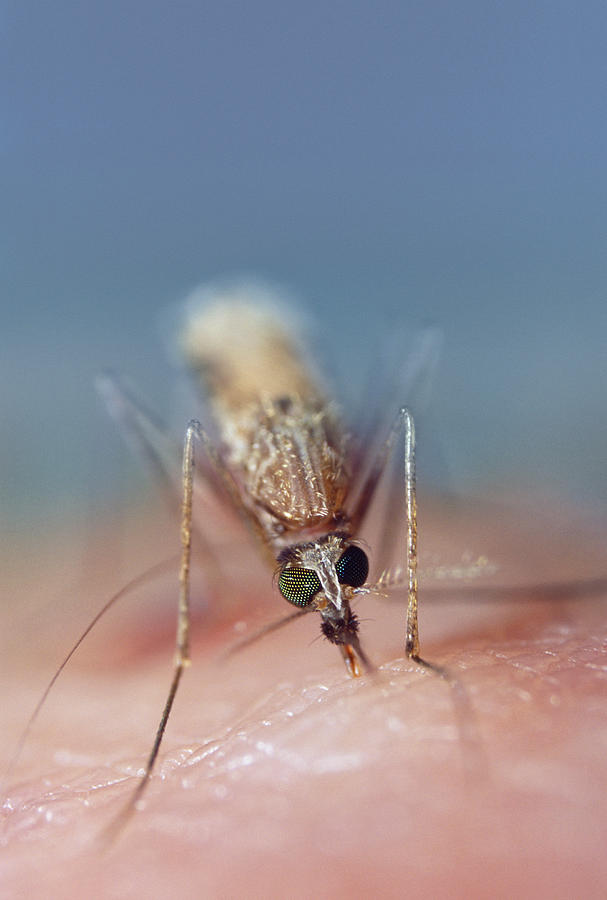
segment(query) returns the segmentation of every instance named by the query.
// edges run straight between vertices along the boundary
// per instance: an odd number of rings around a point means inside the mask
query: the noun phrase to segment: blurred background
[[[129,376],[153,408],[170,420],[175,372],[166,358],[162,312],[203,281],[246,272],[290,287],[318,325],[340,366],[367,373],[389,333],[435,325],[444,333],[444,349],[433,392],[433,423],[443,465],[458,490],[479,492],[498,484],[562,495],[603,510],[607,501],[605,408],[607,312],[607,118],[605,114],[607,8],[603,2],[402,2],[174,2],[37,3],[9,0],[2,5],[2,272],[0,350],[2,532],[13,534],[68,513],[78,516],[150,490],[94,394],[94,375],[108,366]]]

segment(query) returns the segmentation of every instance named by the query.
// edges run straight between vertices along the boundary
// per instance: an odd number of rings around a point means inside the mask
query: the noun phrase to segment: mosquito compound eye
[[[296,606],[305,607],[311,602],[315,594],[321,590],[321,583],[315,571],[309,569],[294,567],[290,567],[284,569],[280,575],[278,581],[279,588],[281,593],[286,600]]]
[[[367,556],[363,550],[358,546],[352,545],[344,552],[336,564],[336,570],[339,582],[354,587],[359,587],[364,584],[367,579],[369,568],[369,564]]]

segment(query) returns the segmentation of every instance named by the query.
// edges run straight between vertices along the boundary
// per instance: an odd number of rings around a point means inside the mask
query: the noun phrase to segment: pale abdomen
[[[334,409],[325,399],[317,378],[289,331],[287,316],[279,306],[254,304],[238,296],[225,294],[214,301],[192,312],[183,333],[182,344],[186,358],[208,400],[221,437],[223,457],[230,467],[243,494],[243,501],[253,510],[268,540],[273,541],[283,533],[295,530],[314,530],[326,523],[328,528],[342,518],[348,478],[346,459],[346,440]]]

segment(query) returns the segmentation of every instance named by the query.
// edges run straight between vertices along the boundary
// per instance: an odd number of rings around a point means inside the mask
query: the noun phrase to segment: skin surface
[[[319,616],[306,617],[228,659],[221,658],[227,645],[288,611],[266,571],[225,541],[234,579],[228,587],[194,579],[193,666],[186,674],[144,804],[109,848],[99,837],[123,806],[149,750],[170,679],[176,589],[171,569],[109,613],[58,683],[4,792],[0,893],[13,897],[405,897],[604,897],[607,884],[604,838],[607,833],[607,636],[604,588],[580,587],[576,593],[524,588],[496,602],[486,584],[526,585],[604,576],[604,532],[559,505],[524,511],[517,500],[509,508],[494,503],[470,504],[457,521],[439,506],[422,505],[419,542],[442,559],[456,561],[470,548],[500,563],[496,579],[479,579],[464,599],[460,587],[420,591],[422,655],[447,667],[461,687],[457,690],[403,659],[404,597],[397,595],[389,602],[365,596],[357,604],[364,647],[379,668],[376,674],[349,680],[337,650],[319,638]],[[30,564],[32,548],[14,549],[5,567],[4,595],[20,602],[3,606],[3,728],[7,760],[42,688],[72,640],[112,592],[141,570],[178,549],[178,536],[166,518],[149,510],[92,529],[87,540],[69,533],[36,543],[36,566]]]

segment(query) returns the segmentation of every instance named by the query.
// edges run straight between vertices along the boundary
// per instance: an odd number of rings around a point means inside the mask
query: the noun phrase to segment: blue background
[[[607,334],[606,161],[607,8],[603,2],[335,2],[174,2],[34,3],[10,0],[2,5],[2,273],[0,353],[2,436],[0,451],[4,527],[15,527],[32,512],[108,502],[116,490],[146,491],[94,393],[93,376],[106,365],[130,374],[153,406],[168,415],[174,373],[164,360],[158,313],[203,280],[248,271],[293,287],[342,361],[365,372],[384,335],[396,327],[438,324],[446,334],[444,355],[434,394],[434,419],[450,476],[463,491],[499,483],[543,489],[602,504],[607,498],[606,338]]]

